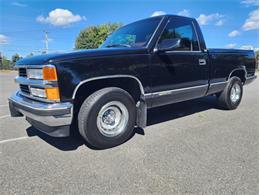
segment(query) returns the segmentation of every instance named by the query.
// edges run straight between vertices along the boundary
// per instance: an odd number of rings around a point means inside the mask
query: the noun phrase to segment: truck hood
[[[91,58],[117,55],[138,54],[143,54],[147,53],[147,49],[143,48],[142,49],[138,48],[139,49],[133,48],[106,48],[104,49],[97,49],[83,50],[75,51],[67,53],[56,53],[40,55],[26,58],[20,60],[15,64],[18,65],[38,65],[49,64],[54,63],[60,61],[64,61],[72,59],[82,58],[86,58],[91,57]]]

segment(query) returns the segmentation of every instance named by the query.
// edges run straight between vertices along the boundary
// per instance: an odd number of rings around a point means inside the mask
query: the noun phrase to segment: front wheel
[[[243,93],[243,85],[239,77],[232,77],[226,87],[218,96],[218,102],[220,106],[221,107],[225,109],[232,110],[237,108],[241,101]]]
[[[78,116],[78,123],[79,131],[82,136],[88,143],[96,148],[103,149],[112,147],[121,144],[127,140],[132,135],[135,123],[136,115],[136,109],[135,102],[129,93],[122,89],[114,87],[106,88],[97,91],[88,97],[83,103],[80,109]]]

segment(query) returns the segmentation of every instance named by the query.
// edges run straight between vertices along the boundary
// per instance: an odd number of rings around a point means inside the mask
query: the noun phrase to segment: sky
[[[0,0],[0,52],[9,58],[16,53],[25,56],[30,53],[39,54],[45,49],[45,30],[48,34],[49,52],[67,52],[73,50],[74,46],[75,40],[80,31],[88,26],[102,24],[110,22],[119,22],[126,24],[142,19],[158,15],[169,14],[181,15],[196,18],[200,25],[208,48],[230,48],[255,49],[259,48],[259,9],[258,0],[120,0],[29,0]]]

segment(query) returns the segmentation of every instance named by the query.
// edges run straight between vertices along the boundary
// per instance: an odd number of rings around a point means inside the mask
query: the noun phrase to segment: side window
[[[168,23],[161,36],[159,42],[160,44],[162,41],[166,41],[170,39],[177,39],[177,38],[181,39],[181,47],[174,49],[177,51],[199,51],[199,46],[196,34],[194,30],[194,28],[191,21],[180,21],[176,20],[176,21],[173,19]]]

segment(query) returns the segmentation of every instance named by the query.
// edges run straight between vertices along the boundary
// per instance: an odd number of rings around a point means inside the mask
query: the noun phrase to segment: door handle
[[[199,59],[199,65],[206,65],[207,64],[206,59]]]

